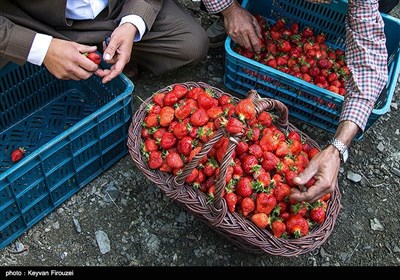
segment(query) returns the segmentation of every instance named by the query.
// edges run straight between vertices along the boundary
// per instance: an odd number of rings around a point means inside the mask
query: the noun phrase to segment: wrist
[[[348,146],[339,139],[337,138],[332,138],[332,139],[328,141],[328,145],[327,148],[332,149],[335,154],[339,156],[341,163],[346,163],[346,162],[348,158]]]
[[[240,4],[235,0],[234,0],[230,6],[229,6],[225,9],[221,11],[221,15],[222,14],[224,18],[229,16],[235,13],[235,11],[239,8],[241,8]]]

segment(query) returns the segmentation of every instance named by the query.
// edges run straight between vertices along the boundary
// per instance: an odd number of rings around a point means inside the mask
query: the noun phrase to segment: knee
[[[182,48],[182,58],[187,61],[187,66],[193,66],[199,64],[206,56],[208,52],[209,46],[209,39],[207,34],[205,30],[201,28],[202,29],[197,29],[197,31],[193,33],[189,33],[184,41]]]

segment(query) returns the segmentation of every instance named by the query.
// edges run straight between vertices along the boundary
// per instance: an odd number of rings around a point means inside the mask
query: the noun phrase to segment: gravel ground
[[[395,94],[389,112],[379,118],[362,140],[353,145],[348,163],[340,170],[339,183],[342,196],[340,210],[333,233],[322,246],[311,252],[290,258],[266,254],[256,255],[245,252],[202,222],[163,194],[160,189],[147,179],[135,165],[129,154],[90,183],[0,252],[0,265],[4,267],[48,266],[91,267],[200,266],[260,266],[286,267],[290,266],[313,267],[327,266],[331,267],[400,266],[400,245],[398,233],[400,229],[398,198],[400,183],[400,132],[398,124],[400,117],[400,89],[398,80]],[[223,84],[224,62],[224,49],[213,49],[202,63],[189,71],[183,69],[158,77],[145,72],[135,82],[135,94],[144,99],[159,89],[176,82],[203,81],[229,92]],[[292,123],[323,145],[330,136],[318,129],[290,118]],[[214,19],[198,9],[198,1],[181,0],[192,14],[200,20],[206,28]],[[400,17],[399,4],[391,15]],[[140,101],[134,97],[132,106],[137,107]]]

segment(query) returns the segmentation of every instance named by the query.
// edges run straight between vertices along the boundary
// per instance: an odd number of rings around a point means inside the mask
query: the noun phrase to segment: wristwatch
[[[340,158],[343,164],[344,163],[347,161],[348,157],[348,147],[341,141],[335,138],[333,138],[327,143],[333,146],[338,150],[340,154]]]

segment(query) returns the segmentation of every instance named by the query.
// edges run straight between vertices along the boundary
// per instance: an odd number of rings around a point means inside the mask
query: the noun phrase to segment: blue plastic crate
[[[58,80],[44,68],[27,63],[23,67],[11,63],[0,70],[0,248],[3,248],[36,223],[101,173],[115,163],[128,152],[127,145],[128,130],[132,115],[131,98],[134,86],[132,82],[122,74],[107,84],[102,84],[100,78],[96,76],[84,81],[68,81]],[[12,163],[10,157],[11,152],[18,147],[25,147],[26,153],[23,159],[16,163]]]
[[[327,90],[240,55],[233,51],[234,44],[228,36],[225,42],[226,57],[224,83],[229,89],[237,93],[245,95],[249,89],[256,89],[261,96],[276,99],[282,102],[288,107],[290,115],[300,120],[332,133],[336,131],[344,98]],[[268,22],[273,23],[279,18],[289,19],[288,24],[295,22],[299,23],[300,29],[306,26],[311,26],[317,33],[324,32],[327,37],[327,43],[334,48],[345,49],[345,18],[348,2],[335,0],[330,4],[315,4],[302,0],[272,0],[258,1],[244,0],[242,6],[253,14],[259,14],[266,18]],[[400,57],[399,53],[400,47],[400,20],[388,15],[382,14],[385,24],[385,33],[387,37],[389,80],[377,101],[367,123],[366,130],[370,128],[376,120],[390,109],[390,105],[395,89],[400,70]],[[358,135],[356,139],[360,139],[363,135]]]

